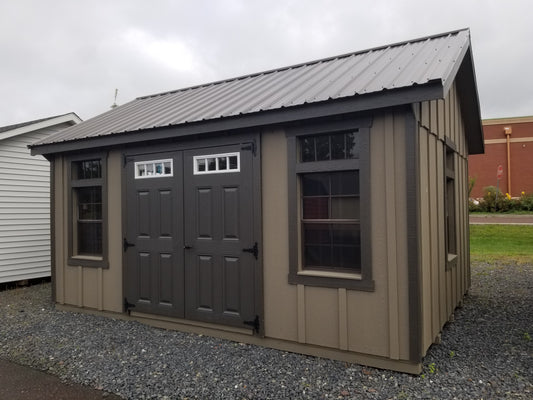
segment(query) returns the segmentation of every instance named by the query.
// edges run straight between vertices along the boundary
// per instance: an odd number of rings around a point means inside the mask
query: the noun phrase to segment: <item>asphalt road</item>
[[[21,400],[70,400],[74,399],[81,400],[117,400],[122,398],[115,395],[81,385],[61,382],[59,378],[31,368],[22,366],[0,359],[0,399]]]

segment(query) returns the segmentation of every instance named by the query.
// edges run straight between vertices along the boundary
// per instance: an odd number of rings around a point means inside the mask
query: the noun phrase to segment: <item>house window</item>
[[[197,175],[208,174],[225,173],[240,172],[240,153],[236,152],[237,153],[230,153],[194,156],[193,160],[194,174]]]
[[[455,151],[449,144],[445,148],[445,212],[446,224],[445,222],[446,233],[445,237],[446,241],[446,250],[447,258],[446,263],[447,267],[455,266],[457,255],[456,215],[456,191],[455,187],[456,183],[455,162]]]
[[[369,194],[368,157],[368,129],[350,129],[339,132],[296,135],[288,138],[290,174],[289,178],[290,236],[290,262],[289,283],[330,287],[341,287],[364,290],[373,290],[369,253],[369,232],[368,227],[370,216],[368,199],[362,200]]]
[[[106,214],[105,199],[105,160],[101,157],[81,159],[74,159],[70,161],[69,179],[70,185],[69,208],[70,212],[69,229],[69,264],[87,266],[106,266],[105,259],[106,238],[105,219]]]
[[[135,162],[135,179],[157,178],[160,177],[173,177],[173,159],[166,159],[164,160],[155,160],[149,161]]]

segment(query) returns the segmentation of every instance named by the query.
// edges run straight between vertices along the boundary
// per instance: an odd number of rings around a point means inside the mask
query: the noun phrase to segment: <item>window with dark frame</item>
[[[455,261],[457,254],[456,220],[456,206],[455,195],[456,191],[455,186],[456,182],[455,171],[455,152],[452,147],[446,146],[445,153],[445,215],[446,221],[445,225],[446,229],[446,240],[447,266],[451,266]]]
[[[94,158],[75,160],[70,161],[70,186],[71,190],[70,203],[71,216],[70,227],[69,263],[78,265],[91,266],[105,266],[104,259],[104,177],[105,168],[102,158]]]
[[[370,232],[371,215],[370,194],[370,128],[373,120],[368,114],[352,119],[325,121],[291,128],[287,130],[288,169],[289,241],[289,266],[288,283],[299,285],[369,291],[373,291],[375,286],[372,276]]]
[[[299,174],[301,201],[300,222],[302,245],[302,269],[317,270],[324,270],[357,273],[361,273],[361,253],[359,203],[359,170],[338,170],[334,169],[321,172],[303,173]],[[355,159],[359,158],[358,131],[309,136],[300,138],[299,142],[301,163],[314,163],[324,161]]]

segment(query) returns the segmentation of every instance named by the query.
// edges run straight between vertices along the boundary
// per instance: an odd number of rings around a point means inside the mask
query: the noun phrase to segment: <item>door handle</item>
[[[256,260],[258,259],[258,244],[259,243],[255,242],[253,247],[249,248],[243,248],[242,250],[243,252],[247,252],[253,254]]]
[[[193,248],[192,246],[188,245],[184,245],[184,247],[182,247],[186,250],[189,250]]]
[[[136,245],[133,243],[129,243],[125,237],[123,240],[123,251],[126,252],[129,247],[132,247]]]

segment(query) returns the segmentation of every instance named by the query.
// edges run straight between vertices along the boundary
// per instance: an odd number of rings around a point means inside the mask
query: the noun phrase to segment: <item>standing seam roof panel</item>
[[[463,47],[469,45],[469,33],[467,29],[453,32],[311,62],[222,81],[139,98],[47,138],[36,144],[46,144],[173,125],[292,107],[300,105],[408,87],[436,80],[444,82],[457,67],[456,62],[464,53]]]

